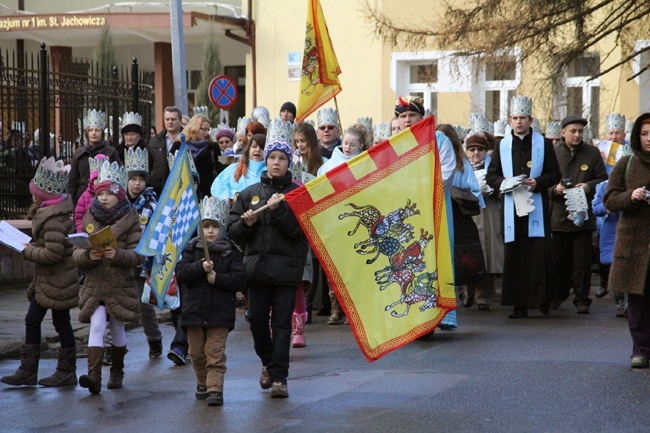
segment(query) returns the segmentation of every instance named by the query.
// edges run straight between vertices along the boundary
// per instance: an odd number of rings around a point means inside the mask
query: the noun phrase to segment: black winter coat
[[[176,266],[176,276],[182,298],[181,326],[226,327],[230,330],[234,329],[236,310],[236,292],[244,290],[246,274],[241,254],[235,245],[227,240],[213,242],[208,244],[210,259],[213,263],[216,276],[214,284],[208,284],[207,275],[203,269],[204,250],[200,238],[194,238],[189,242]]]
[[[255,210],[265,205],[274,192],[286,194],[299,187],[292,180],[291,174],[288,170],[284,177],[272,179],[268,177],[268,172],[263,171],[261,181],[246,188],[239,195],[230,212],[228,233],[230,238],[244,249],[248,286],[253,287],[298,287],[302,279],[307,252],[307,242],[300,225],[286,202],[281,202],[275,210],[263,210],[256,224],[249,228],[240,217],[249,209]]]

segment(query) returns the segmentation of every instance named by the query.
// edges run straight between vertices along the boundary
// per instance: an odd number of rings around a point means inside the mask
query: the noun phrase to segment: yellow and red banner
[[[335,96],[342,90],[338,76],[341,72],[332,44],[322,10],[318,0],[308,0],[306,31],[304,51],[302,65],[302,75],[298,100],[296,122],[302,121],[326,102]]]
[[[367,359],[371,362],[419,337],[432,331],[450,310],[455,310],[452,259],[444,192],[435,135],[435,120],[431,116],[290,193],[286,197],[322,266],[349,320],[356,339]]]

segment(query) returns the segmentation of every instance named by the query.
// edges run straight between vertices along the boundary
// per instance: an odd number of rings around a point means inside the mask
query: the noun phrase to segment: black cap
[[[589,123],[586,119],[579,116],[568,116],[561,120],[561,128],[564,129],[567,125],[579,123],[585,126]]]
[[[282,105],[280,109],[280,113],[285,110],[287,110],[293,114],[294,118],[295,118],[297,110],[296,111],[296,107],[292,102],[288,101],[283,104]]]

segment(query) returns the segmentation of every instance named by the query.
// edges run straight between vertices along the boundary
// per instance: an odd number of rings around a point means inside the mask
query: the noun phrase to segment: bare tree
[[[650,50],[650,46],[635,50],[634,41],[642,39],[650,39],[650,1],[646,0],[473,0],[465,2],[440,1],[440,11],[431,10],[430,20],[415,25],[407,22],[400,22],[382,13],[374,1],[363,0],[365,17],[372,24],[377,35],[391,46],[407,46],[417,49],[434,46],[449,50],[457,50],[456,55],[464,56],[477,55],[485,62],[507,49],[520,47],[522,60],[532,59],[552,66],[552,72],[561,71],[580,55],[593,50],[606,39],[614,40],[613,47],[621,49],[621,55],[605,68],[598,68],[590,78],[596,78],[622,66],[641,53]],[[601,64],[607,60],[611,61],[611,52],[601,53]]]

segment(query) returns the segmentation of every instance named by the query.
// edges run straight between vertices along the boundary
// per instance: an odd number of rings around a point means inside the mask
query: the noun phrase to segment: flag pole
[[[339,129],[342,130],[343,128],[340,115],[340,111],[339,109],[337,99],[335,94],[333,98],[334,99],[335,105],[337,111],[337,115],[339,124]]]

